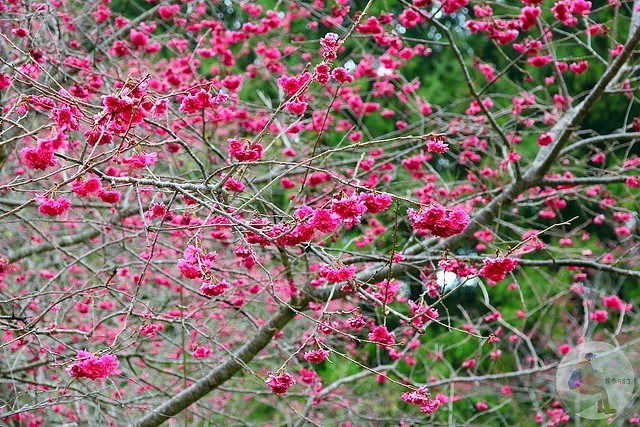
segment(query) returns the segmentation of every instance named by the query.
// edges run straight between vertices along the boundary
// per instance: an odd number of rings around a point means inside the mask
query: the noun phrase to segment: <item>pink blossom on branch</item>
[[[71,203],[67,198],[63,197],[59,197],[58,199],[48,198],[41,196],[36,196],[35,201],[39,204],[38,208],[39,212],[45,215],[52,216],[56,216],[60,215],[65,212],[71,207]]]
[[[367,212],[367,207],[358,196],[344,196],[339,199],[332,199],[331,208],[331,212],[339,216],[344,222],[347,228],[360,223],[363,215]]]
[[[330,353],[328,350],[320,349],[315,349],[317,350],[313,350],[305,352],[303,357],[307,361],[313,363],[320,363],[327,359]]]
[[[323,50],[322,54],[325,60],[329,62],[333,62],[337,57],[337,52],[340,46],[340,42],[338,34],[334,33],[328,33],[320,40],[320,45],[322,46]]]
[[[391,195],[384,193],[360,193],[359,196],[359,200],[366,206],[367,212],[371,214],[375,214],[380,213],[386,211],[389,207],[392,201]]]
[[[57,165],[57,161],[54,157],[54,151],[50,148],[39,143],[37,147],[26,147],[21,149],[21,154],[24,162],[27,167],[33,169],[45,170],[46,169]]]
[[[379,325],[370,332],[368,336],[370,340],[382,346],[387,346],[395,344],[395,334],[388,331],[384,325]]]
[[[444,136],[439,136],[431,135],[427,144],[427,149],[429,152],[433,152],[441,154],[446,153],[449,149],[449,145],[445,141]]]
[[[411,392],[406,392],[401,395],[402,399],[409,404],[421,406],[421,412],[431,414],[437,410],[440,405],[440,401],[437,399],[432,399],[429,392],[428,388],[425,386],[423,386]]]
[[[82,349],[78,353],[76,359],[78,360],[68,368],[67,372],[75,378],[87,378],[92,380],[105,378],[116,375],[118,372],[119,363],[115,355],[105,354],[99,357]]]
[[[308,422],[320,424],[343,418],[344,405],[373,419],[388,419],[388,409],[336,376],[305,369],[286,375],[287,364],[323,363],[334,349],[375,370],[379,384],[400,378],[407,388],[401,398],[438,422],[466,423],[473,412],[505,410],[458,387],[455,394],[430,396],[428,386],[443,379],[440,365],[450,358],[455,365],[493,375],[537,366],[526,345],[514,361],[503,357],[523,336],[498,324],[503,313],[529,323],[550,321],[561,342],[544,342],[544,336],[529,336],[534,346],[551,346],[560,356],[571,350],[564,341],[578,344],[585,317],[560,298],[567,288],[588,304],[588,321],[605,335],[621,321],[631,334],[638,310],[620,298],[628,294],[622,276],[634,276],[637,223],[632,204],[637,195],[639,158],[629,150],[640,127],[640,118],[614,114],[606,130],[587,118],[593,111],[622,111],[636,88],[632,67],[637,50],[629,32],[632,8],[617,0],[597,4],[584,0],[485,2],[416,0],[391,8],[344,0],[301,2],[230,2],[212,13],[209,2],[150,1],[148,13],[128,18],[111,2],[51,2],[0,1],[0,12],[12,16],[0,24],[8,38],[0,84],[3,103],[0,160],[5,245],[0,256],[0,288],[17,315],[5,318],[6,363],[30,368],[14,378],[15,414],[0,416],[0,423],[37,425],[76,423],[88,414],[113,419],[161,418],[166,406],[221,424],[227,412],[285,401],[277,396],[245,396],[252,379],[233,376],[248,367],[278,395],[300,382],[293,404],[309,401]],[[431,340],[415,335],[435,323],[450,301],[440,301],[439,271],[463,284],[478,275],[493,284],[516,272],[517,265],[524,273],[506,287],[491,288],[491,303],[503,305],[485,316],[469,310],[455,337]],[[58,355],[82,341],[125,350],[130,363],[118,365],[116,356],[83,353],[61,377],[53,364],[30,366],[39,356]],[[121,368],[127,381],[104,381],[100,407],[66,399],[65,383],[72,391],[86,386],[68,378],[98,379],[118,375]],[[549,279],[541,285],[527,275],[523,254],[532,252]],[[539,424],[570,422],[557,402],[535,418]],[[590,68],[594,52],[578,42],[586,37],[608,60]],[[567,215],[570,207],[589,213],[586,217],[546,229]],[[521,394],[523,409],[538,411],[538,396]],[[490,254],[521,236],[523,241],[504,257]],[[425,356],[434,368],[427,379],[414,369]],[[429,79],[444,75],[448,90],[435,93]],[[378,365],[374,352],[400,363],[392,370]],[[525,308],[516,293],[523,288],[532,288]],[[389,310],[381,314],[371,310],[371,296]],[[52,411],[26,411],[46,399]],[[193,389],[206,394],[213,389],[226,390],[198,401]],[[437,414],[437,406],[451,403],[453,414]],[[489,346],[477,347],[475,334],[489,337]],[[33,326],[25,337],[19,332],[26,322]],[[297,352],[313,338],[317,347]],[[595,279],[602,293],[588,292]],[[620,297],[608,285],[622,285]],[[174,385],[185,392],[166,395]],[[123,410],[121,400],[138,403]],[[429,66],[435,59],[447,67]]]
[[[229,146],[229,155],[235,159],[241,162],[254,162],[259,160],[262,158],[263,150],[263,146],[259,143],[251,145],[248,142],[233,138],[228,140]]]
[[[545,146],[549,145],[553,143],[553,136],[550,132],[546,132],[538,138],[538,145],[541,146]]]
[[[76,179],[72,184],[73,192],[77,195],[81,197],[87,197],[91,194],[97,193],[102,189],[102,184],[99,178],[95,177],[91,177],[87,179],[81,178]]]
[[[494,282],[499,282],[503,280],[509,272],[513,271],[518,264],[518,259],[507,257],[500,257],[496,258],[484,259],[484,266],[480,269],[479,274],[484,277]]]
[[[293,386],[296,382],[294,378],[291,374],[287,373],[270,373],[267,380],[265,382],[271,389],[273,393],[278,394],[285,394],[289,388]]]
[[[208,273],[212,267],[218,256],[217,251],[205,253],[202,248],[191,245],[189,245],[185,251],[184,258],[179,260],[177,266],[183,276],[190,279],[201,278],[203,275]]]
[[[335,266],[323,265],[320,270],[320,276],[325,278],[331,283],[339,283],[351,280],[355,277],[356,267],[355,265],[348,266]]]
[[[433,205],[426,208],[422,208],[417,211],[411,208],[407,212],[412,225],[414,229],[419,232],[429,232],[439,237],[447,237],[462,233],[468,226],[470,219],[468,214],[464,211],[460,209],[450,210],[438,205]]]
[[[200,288],[200,292],[207,296],[213,297],[221,295],[231,288],[231,286],[228,282],[224,280],[218,281],[210,281],[212,282],[207,281],[202,284]]]

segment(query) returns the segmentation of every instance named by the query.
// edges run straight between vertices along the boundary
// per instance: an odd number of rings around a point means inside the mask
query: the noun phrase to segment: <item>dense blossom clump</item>
[[[141,107],[141,100],[131,94],[122,96],[110,95],[102,96],[103,111],[100,115],[96,116],[96,121],[98,125],[88,138],[91,145],[97,144],[101,145],[111,141],[112,137],[110,134],[124,134],[128,130],[142,122],[146,116],[146,110]],[[110,136],[103,142],[101,137],[105,132]]]
[[[354,196],[346,197],[346,196],[339,199],[335,199],[331,200],[331,212],[339,216],[343,220],[346,227],[349,228],[360,223],[362,217],[367,211],[367,207],[358,196]]]
[[[312,77],[311,73],[308,72],[301,75],[292,77],[288,76],[281,76],[278,80],[278,82],[285,92],[287,96],[292,96],[298,92]]]
[[[215,281],[207,282],[209,281],[203,283],[200,288],[200,292],[207,296],[218,296],[222,294],[226,291],[232,287],[228,282],[224,280],[219,281]]]
[[[377,194],[373,193],[363,193],[359,195],[360,201],[364,204],[366,208],[368,213],[375,214],[386,211],[392,202],[392,198],[389,194],[385,193],[381,193]]]
[[[448,14],[452,14],[456,12],[460,9],[468,5],[469,1],[470,0],[447,0],[443,5],[443,11]]]
[[[551,144],[553,141],[553,136],[548,132],[546,132],[538,138],[538,145],[542,146],[546,146]]]
[[[421,406],[421,412],[430,414],[436,411],[440,405],[440,401],[437,399],[432,399],[429,390],[425,385],[413,391],[404,393],[403,393],[401,397],[406,402],[410,404]]]
[[[152,219],[157,218],[162,218],[166,215],[167,211],[167,209],[165,205],[161,203],[155,203],[148,212],[148,217]]]
[[[179,110],[186,113],[191,114],[195,113],[203,109],[216,107],[224,102],[228,99],[228,95],[221,93],[216,94],[216,97],[212,96],[210,92],[203,90],[201,90],[193,95],[189,95],[182,100]]]
[[[464,211],[460,209],[450,210],[438,205],[433,205],[426,208],[422,208],[417,211],[410,208],[407,213],[414,229],[420,232],[430,232],[436,236],[443,237],[447,237],[462,233],[468,226],[470,219],[468,214]]]
[[[332,266],[326,265],[320,268],[320,275],[325,278],[331,283],[338,283],[351,280],[355,277],[356,267],[355,265],[347,266]]]
[[[209,272],[218,256],[216,251],[205,253],[202,248],[191,245],[189,245],[185,251],[184,258],[179,260],[177,266],[180,271],[186,278],[193,279],[202,277],[205,274]]]
[[[39,143],[36,147],[28,147],[22,148],[21,153],[24,162],[27,167],[33,169],[45,170],[46,169],[57,165],[57,161],[54,157],[54,150],[47,146]]]
[[[308,105],[307,102],[298,100],[293,100],[288,102],[287,101],[286,107],[288,111],[294,114],[300,115],[304,113],[306,110]]]
[[[68,199],[64,197],[60,197],[56,199],[51,198],[47,198],[43,196],[36,196],[35,200],[39,205],[38,209],[41,214],[52,216],[56,216],[60,215],[65,212],[71,207],[71,203]]]
[[[518,259],[507,257],[497,257],[499,258],[485,259],[484,262],[484,266],[480,269],[479,274],[488,279],[494,282],[499,282],[503,280],[509,272],[513,271],[519,263]]]
[[[342,222],[342,218],[338,214],[331,211],[327,209],[315,209],[311,222],[311,226],[321,232],[325,233],[329,233],[334,231],[340,226]]]
[[[154,153],[142,153],[131,156],[121,158],[122,163],[130,166],[136,169],[141,169],[149,166],[153,166],[157,160],[157,153],[153,152]]]
[[[119,202],[121,197],[120,193],[116,190],[110,190],[100,189],[98,192],[98,196],[103,202],[111,204],[115,204]]]
[[[427,151],[442,154],[449,150],[449,145],[447,144],[442,136],[434,136],[432,135],[429,139],[427,143]]]
[[[334,61],[337,57],[337,51],[340,45],[339,35],[335,33],[328,33],[321,39],[320,43],[323,49],[323,54],[324,59],[330,62]]]
[[[352,75],[343,67],[336,67],[332,72],[331,74],[334,79],[339,83],[349,83],[353,82],[354,79]]]
[[[99,178],[95,177],[91,177],[87,179],[81,178],[76,179],[72,184],[73,192],[77,195],[81,197],[87,197],[91,194],[97,193],[102,189],[102,184]]]
[[[306,361],[313,363],[320,363],[327,359],[330,353],[328,350],[320,349],[315,349],[317,350],[313,350],[305,352],[303,356]]]
[[[602,298],[604,303],[607,308],[611,308],[620,311],[628,311],[632,308],[631,304],[626,303],[616,295],[613,295]]]
[[[387,328],[383,325],[379,325],[370,332],[368,336],[370,340],[384,346],[391,345],[395,344],[395,335],[393,332],[389,332]]]
[[[590,319],[594,321],[599,323],[603,323],[607,321],[608,317],[608,315],[607,311],[603,310],[597,310],[590,314]]]
[[[265,382],[271,389],[273,393],[278,394],[285,394],[289,388],[293,386],[296,382],[294,378],[291,374],[287,373],[270,373],[267,380]]]
[[[68,368],[67,372],[75,378],[87,378],[92,380],[104,378],[115,375],[117,374],[119,363],[115,355],[105,354],[99,357],[85,350],[83,350],[78,352],[76,359],[78,360]]]
[[[259,160],[262,158],[263,150],[263,146],[258,143],[251,145],[248,142],[233,138],[229,140],[229,152],[230,156],[237,160],[241,162],[254,162]]]

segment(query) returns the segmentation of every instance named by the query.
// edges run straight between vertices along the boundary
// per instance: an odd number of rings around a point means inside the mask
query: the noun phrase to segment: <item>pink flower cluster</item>
[[[294,216],[296,224],[289,224],[283,223],[277,224],[269,230],[264,232],[265,235],[274,239],[276,244],[284,246],[294,246],[298,244],[308,242],[312,240],[317,230],[324,233],[333,232],[340,226],[340,218],[325,209],[319,209],[315,210],[308,206],[303,206],[295,211]],[[253,232],[249,232],[246,237],[248,243],[257,243],[263,246],[268,246],[273,243],[267,238]],[[262,221],[258,219],[251,222],[253,228],[262,229],[267,225]]]
[[[107,190],[103,188],[100,180],[96,177],[92,177],[88,179],[79,178],[74,181],[72,185],[73,192],[77,195],[84,198],[88,197],[92,194],[96,194],[104,203],[115,204],[119,202],[121,197],[119,192],[116,190]]]
[[[182,101],[179,110],[188,114],[192,114],[207,108],[214,108],[226,101],[229,98],[227,94],[221,93],[216,94],[215,97],[209,92],[202,89],[195,94],[185,97]]]
[[[206,281],[202,284],[200,288],[200,292],[205,295],[211,297],[219,296],[228,290],[232,286],[228,282],[224,280],[218,281]]]
[[[206,358],[210,356],[212,352],[210,348],[201,346],[200,346],[196,348],[196,349],[192,354],[194,358],[201,359]]]
[[[60,148],[64,148],[67,144],[66,136],[61,132],[57,132],[50,138],[42,139],[38,139],[36,147],[26,147],[22,148],[21,153],[24,163],[28,168],[33,169],[45,170],[46,168],[55,166],[58,163],[54,157],[54,152]]]
[[[355,265],[348,266],[337,266],[323,265],[320,270],[320,276],[325,278],[331,283],[338,283],[347,281],[351,280],[355,277],[356,267]]]
[[[328,33],[321,39],[320,44],[323,49],[323,56],[326,61],[330,62],[334,61],[337,57],[337,51],[340,46],[340,42],[338,34],[332,33]]]
[[[58,199],[48,198],[41,196],[36,196],[35,200],[39,205],[38,209],[41,214],[52,216],[57,216],[63,213],[68,210],[71,206],[70,202],[67,198],[63,197],[59,197]]]
[[[417,211],[410,208],[407,212],[413,227],[416,231],[423,233],[430,232],[434,235],[440,237],[447,237],[462,233],[468,226],[470,219],[468,214],[464,211],[460,209],[450,210],[438,205],[432,205],[426,208],[422,208]]]
[[[127,157],[123,157],[121,160],[122,163],[130,166],[135,169],[141,169],[155,164],[157,160],[157,153],[153,152],[148,154],[144,153],[136,154],[132,156]]]
[[[305,352],[303,357],[307,361],[313,363],[320,363],[327,359],[330,353],[328,350],[320,349],[315,349],[317,350],[313,350]]]
[[[87,197],[91,194],[98,193],[102,188],[102,184],[99,178],[95,177],[91,177],[87,179],[79,178],[74,181],[72,185],[73,192],[77,195],[81,197]]]
[[[604,296],[603,301],[606,307],[620,311],[628,311],[632,308],[631,304],[627,304],[616,295],[611,296],[605,297]]]
[[[448,14],[452,14],[459,10],[460,9],[468,5],[469,1],[470,0],[447,0],[443,5],[443,11]]]
[[[392,345],[395,343],[395,334],[388,331],[384,325],[379,325],[372,330],[368,335],[369,339],[370,340],[379,344],[383,346]]]
[[[102,189],[98,191],[98,196],[103,202],[111,204],[115,204],[119,202],[121,197],[119,192],[116,190],[108,190]]]
[[[112,95],[102,96],[102,103],[104,107],[101,117],[97,118],[98,126],[85,134],[90,145],[103,145],[111,142],[113,133],[118,134],[123,134],[129,129],[143,121],[146,115],[146,110],[141,106],[142,102],[141,97],[146,94],[146,90],[141,87],[131,91],[130,95],[118,96]]]
[[[179,260],[177,266],[184,277],[191,279],[202,278],[204,274],[209,272],[212,267],[214,262],[217,258],[217,253],[215,252],[204,253],[203,249],[192,245],[189,245],[185,251],[184,258]]]
[[[363,214],[367,212],[367,208],[357,195],[349,197],[344,197],[340,199],[333,199],[331,207],[332,213],[336,214],[343,219],[347,228],[349,228],[356,224],[360,223]]]
[[[352,75],[350,75],[347,69],[343,67],[336,67],[331,73],[332,77],[339,83],[349,83],[353,82],[354,79]]]
[[[107,354],[98,357],[91,353],[85,350],[83,350],[78,352],[76,359],[78,360],[68,368],[67,372],[75,378],[88,378],[92,380],[108,377],[116,374],[119,363],[116,356]]]
[[[597,310],[590,314],[590,319],[594,321],[599,323],[603,323],[607,321],[608,317],[608,315],[607,311],[603,310]]]
[[[269,230],[263,231],[265,235],[274,239],[276,244],[283,246],[292,246],[312,241],[317,231],[324,233],[334,232],[343,222],[348,228],[360,222],[362,216],[365,212],[378,213],[387,209],[391,202],[391,196],[385,193],[373,194],[367,192],[338,200],[333,198],[331,209],[314,209],[308,206],[303,206],[297,209],[294,214],[295,224],[287,223],[278,223]],[[269,239],[254,232],[247,232],[247,239],[248,243],[257,243],[263,246],[267,246],[273,243]],[[263,221],[255,220],[250,223],[254,228],[263,229],[267,225]]]
[[[443,135],[430,135],[429,140],[426,146],[428,152],[434,152],[439,154],[443,154],[449,150],[449,144],[445,143],[445,139]]]
[[[285,92],[288,97],[292,96],[298,92],[312,77],[311,73],[307,72],[299,76],[290,77],[285,75],[281,76],[278,80],[278,82]]]
[[[257,161],[261,159],[263,154],[263,146],[258,143],[252,145],[251,146],[249,142],[238,139],[232,138],[228,140],[229,146],[228,150],[230,156],[237,160],[241,162],[252,162]]]
[[[273,393],[278,394],[285,394],[288,388],[292,387],[296,382],[294,378],[291,374],[287,373],[280,373],[282,374],[274,373],[270,373],[267,380],[265,382],[271,389]]]
[[[421,412],[430,414],[436,411],[440,405],[440,401],[437,399],[431,399],[429,391],[426,386],[423,386],[412,392],[407,392],[402,394],[402,399],[406,402],[410,404],[421,406]]]
[[[326,63],[322,62],[316,66],[315,71],[316,71],[315,80],[319,83],[324,85],[328,83],[331,78],[331,68]]]
[[[360,223],[363,214],[367,212],[374,214],[384,211],[390,206],[392,200],[390,195],[386,193],[375,194],[371,193],[361,193],[349,197],[345,196],[340,199],[332,199],[331,212],[339,216],[344,222],[346,227],[349,228],[356,224]]]
[[[568,27],[572,27],[577,25],[579,21],[575,15],[586,16],[590,14],[592,5],[591,1],[579,0],[564,0],[558,2],[552,7],[552,11],[556,19],[564,25]]]
[[[299,115],[303,114],[306,110],[308,105],[306,101],[303,101],[298,99],[294,99],[286,103],[286,106],[287,110],[293,114]]]
[[[541,9],[536,6],[524,6],[519,17],[520,22],[520,26],[522,30],[527,31],[534,27],[535,27],[537,19],[541,13]]]
[[[161,203],[155,203],[151,208],[147,213],[147,214],[150,219],[161,218],[165,216],[167,212],[167,209],[165,205]]]
[[[33,169],[45,170],[48,167],[57,165],[56,159],[54,159],[54,151],[48,147],[39,143],[36,147],[28,147],[22,148],[21,153],[24,162],[27,167]]]
[[[413,323],[416,327],[421,328],[428,322],[435,319],[439,318],[439,313],[437,309],[430,307],[425,304],[418,304],[412,300],[408,301],[411,311],[412,315]]]
[[[547,132],[543,134],[538,138],[538,145],[541,146],[547,146],[553,143],[554,139],[551,133]]]
[[[499,282],[503,280],[509,272],[513,271],[518,264],[518,259],[507,257],[497,257],[499,258],[487,259],[484,260],[484,266],[480,269],[479,274],[484,277],[494,282]]]

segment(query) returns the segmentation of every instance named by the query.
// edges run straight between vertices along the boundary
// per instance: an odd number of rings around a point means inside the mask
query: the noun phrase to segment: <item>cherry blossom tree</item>
[[[562,356],[586,339],[607,341],[638,357],[639,240],[638,223],[640,110],[638,106],[640,1],[530,0],[507,2],[458,0],[164,1],[0,0],[0,229],[1,421],[10,426],[83,425],[271,425],[564,424],[573,418],[555,395],[554,373]],[[640,423],[632,404],[618,411],[629,423]]]

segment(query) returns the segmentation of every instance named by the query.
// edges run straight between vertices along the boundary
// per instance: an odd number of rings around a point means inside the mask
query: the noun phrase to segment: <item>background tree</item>
[[[554,372],[561,357],[584,340],[604,340],[622,348],[634,363],[638,352],[638,187],[640,119],[637,99],[640,2],[581,0],[470,3],[466,0],[261,2],[210,1],[114,2],[0,2],[0,164],[0,231],[3,240],[0,291],[2,422],[12,426],[69,424],[157,426],[169,420],[176,425],[396,425],[443,424],[558,425],[572,420],[555,393]],[[620,409],[619,420],[639,423],[633,403]]]

